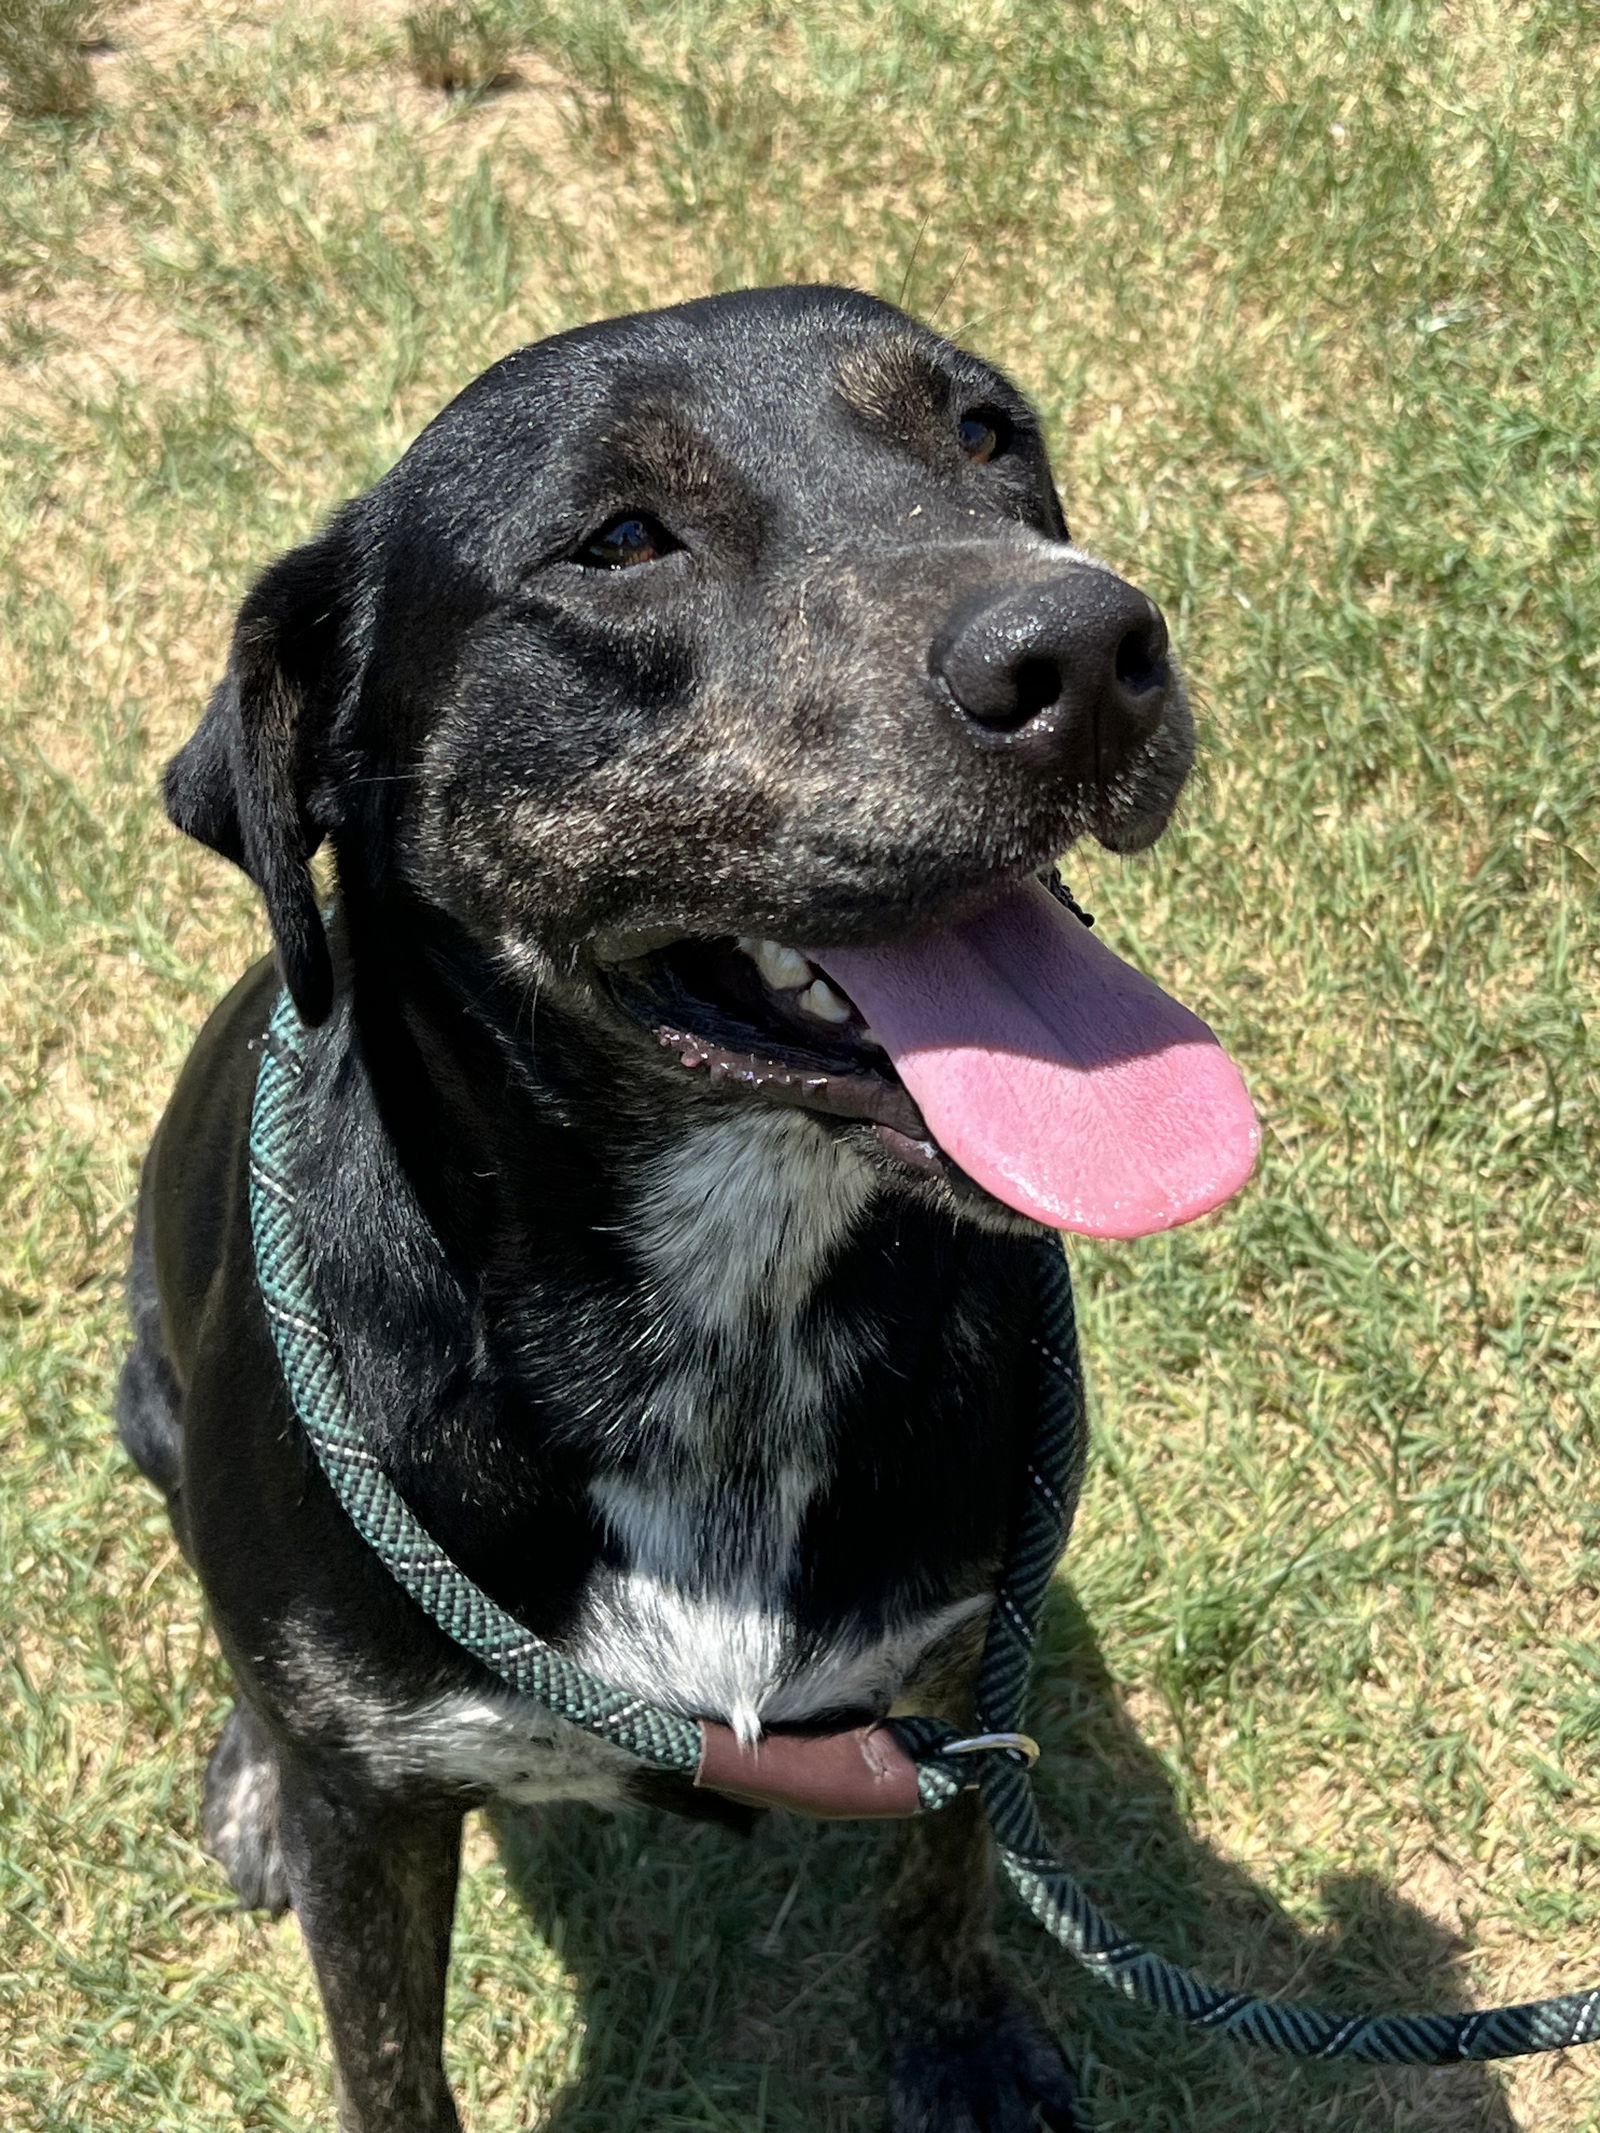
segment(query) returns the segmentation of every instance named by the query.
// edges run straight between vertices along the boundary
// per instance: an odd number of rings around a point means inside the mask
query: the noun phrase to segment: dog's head
[[[791,1102],[814,1108],[909,1166],[940,1172],[942,1158],[889,1055],[908,1013],[905,983],[873,975],[882,943],[922,942],[922,987],[940,982],[924,946],[964,927],[969,947],[1061,851],[1086,832],[1119,851],[1147,845],[1166,823],[1192,758],[1190,714],[1158,609],[1069,539],[1033,410],[1002,375],[885,304],[835,288],[746,291],[593,326],[515,352],[464,390],[380,483],[262,577],[242,607],[228,675],[167,779],[176,823],[245,866],[263,892],[287,984],[308,1021],[328,1013],[333,981],[307,861],[329,835],[347,891],[424,907],[464,931],[504,974],[637,1049],[637,1072],[725,1102]]]

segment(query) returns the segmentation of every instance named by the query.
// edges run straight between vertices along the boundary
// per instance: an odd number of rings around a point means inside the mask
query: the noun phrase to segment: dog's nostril
[[[1061,670],[1054,661],[1039,656],[1022,660],[1014,670],[1015,709],[1003,722],[1008,726],[1022,726],[1061,700],[1063,685]]]
[[[1169,677],[1166,655],[1166,632],[1158,623],[1150,622],[1137,625],[1126,633],[1117,646],[1114,661],[1115,678],[1122,690],[1131,696],[1142,696],[1166,687]]]
[[[1058,660],[1036,654],[991,668],[987,674],[980,673],[965,697],[956,689],[957,702],[974,722],[990,730],[1008,734],[1020,731],[1062,700],[1065,687],[1064,673]]]

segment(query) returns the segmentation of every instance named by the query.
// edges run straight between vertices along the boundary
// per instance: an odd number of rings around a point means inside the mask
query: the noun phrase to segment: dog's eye
[[[585,567],[605,569],[626,568],[655,561],[680,546],[653,518],[639,514],[624,514],[608,522],[577,551],[575,560]]]
[[[968,411],[958,424],[958,437],[964,452],[975,464],[985,464],[1005,450],[1012,433],[1012,425],[1000,410],[990,407],[980,407]]]

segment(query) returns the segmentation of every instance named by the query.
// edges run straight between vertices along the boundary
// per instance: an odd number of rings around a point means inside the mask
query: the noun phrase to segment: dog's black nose
[[[958,607],[932,644],[929,669],[976,739],[1013,748],[1035,763],[1086,779],[1104,780],[1159,723],[1173,683],[1165,621],[1148,597],[1108,571],[1083,565],[1056,579],[983,595]]]

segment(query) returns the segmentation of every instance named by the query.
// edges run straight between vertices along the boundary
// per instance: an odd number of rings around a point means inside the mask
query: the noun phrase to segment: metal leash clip
[[[1039,1759],[1041,1751],[1037,1742],[1031,1737],[1021,1732],[996,1732],[977,1735],[942,1744],[937,1752],[941,1757],[994,1751],[1008,1754],[1025,1768],[1031,1769]]]

